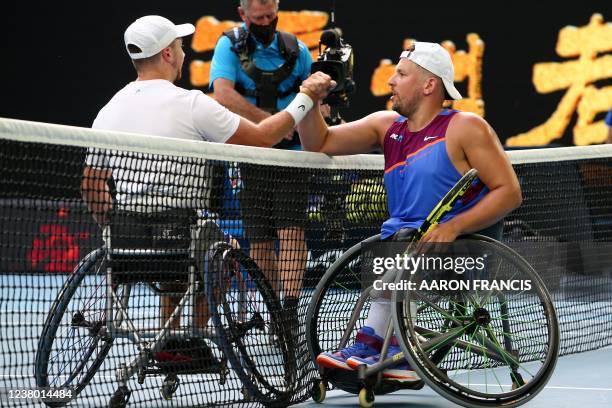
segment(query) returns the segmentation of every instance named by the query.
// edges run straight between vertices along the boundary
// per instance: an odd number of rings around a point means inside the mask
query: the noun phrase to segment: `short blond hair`
[[[132,64],[133,62],[134,67],[138,73],[145,71],[159,65],[162,59],[161,56],[163,49],[156,54],[146,58],[138,59],[132,59]],[[164,47],[164,49],[170,47],[176,47],[176,43],[178,42],[179,38],[177,38],[170,43],[167,47]],[[128,48],[133,45],[131,43]],[[139,47],[133,46],[137,48]]]

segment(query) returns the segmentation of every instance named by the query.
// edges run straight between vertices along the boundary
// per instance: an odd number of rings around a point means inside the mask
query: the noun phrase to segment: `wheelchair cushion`
[[[190,227],[196,223],[197,217],[193,210],[176,209],[164,212],[151,214],[127,212],[114,212],[111,216],[111,244],[113,248],[134,249],[188,249],[191,241]]]
[[[114,212],[111,216],[111,265],[113,273],[113,279],[116,283],[139,282],[169,282],[178,280],[186,281],[188,276],[188,269],[194,262],[189,256],[189,250],[191,239],[190,227],[196,223],[196,213],[192,210],[177,209],[164,212],[151,214],[127,212]],[[142,252],[151,251],[143,255],[121,254],[122,250],[138,250]]]

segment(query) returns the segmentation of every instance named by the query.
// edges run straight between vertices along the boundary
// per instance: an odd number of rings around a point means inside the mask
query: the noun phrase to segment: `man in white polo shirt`
[[[162,16],[145,16],[132,23],[124,33],[125,46],[138,75],[137,79],[124,87],[99,111],[92,128],[185,139],[269,147],[278,143],[335,84],[325,75],[316,75],[302,82],[301,91],[290,105],[282,111],[257,124],[233,113],[200,91],[183,89],[172,84],[180,79],[184,60],[183,38],[196,31],[192,24],[176,25]],[[190,159],[173,160],[161,156],[138,153],[128,154],[90,149],[87,155],[82,184],[83,197],[94,218],[100,225],[115,224],[119,226],[130,224],[138,234],[147,231],[145,223],[165,212],[180,209],[205,209],[208,203],[206,195],[207,167],[202,160]],[[167,320],[176,303],[176,298],[162,296],[162,320]],[[204,301],[198,299],[203,312],[198,312],[198,325],[203,328],[208,317]],[[121,221],[111,219],[121,212]],[[180,324],[176,318],[173,326]],[[118,242],[115,236],[113,246]]]
[[[302,119],[312,106],[325,96],[332,83],[328,77],[315,75],[304,81],[296,98],[286,109],[256,124],[230,111],[198,90],[186,90],[172,84],[180,79],[184,60],[183,37],[191,34],[196,30],[192,24],[175,25],[166,18],[159,16],[146,16],[138,19],[128,27],[124,34],[125,46],[138,75],[137,81],[131,82],[113,96],[97,115],[92,127],[99,129],[129,132],[183,139],[202,140],[223,143],[268,147],[277,143]],[[86,201],[94,217],[99,224],[105,224],[105,215],[112,204],[110,194],[104,186],[111,175],[107,159],[91,153],[87,159],[84,180],[88,182],[97,181],[99,185],[84,189]],[[139,180],[159,181],[160,169],[151,168],[152,175],[145,173]],[[117,192],[120,198],[122,193],[133,193],[129,189],[122,192],[122,187],[133,187],[134,180],[123,180],[123,184],[118,183]],[[146,192],[150,192],[155,187],[148,187]],[[137,169],[143,171],[147,167]]]

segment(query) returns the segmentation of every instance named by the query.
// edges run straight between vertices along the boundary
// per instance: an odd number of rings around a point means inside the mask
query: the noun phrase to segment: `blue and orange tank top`
[[[384,181],[387,193],[390,218],[381,227],[381,238],[386,238],[403,228],[418,228],[437,204],[462,176],[452,163],[447,153],[445,140],[448,124],[457,111],[444,109],[426,127],[416,132],[409,131],[406,117],[400,117],[392,124],[385,135],[383,144],[385,160],[385,168]],[[439,222],[444,222],[473,206],[487,194],[488,188],[477,179],[467,192]]]

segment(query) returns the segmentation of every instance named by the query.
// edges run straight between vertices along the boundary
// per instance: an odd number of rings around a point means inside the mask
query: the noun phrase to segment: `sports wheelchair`
[[[330,384],[349,393],[358,394],[361,407],[373,407],[375,396],[403,389],[420,389],[426,384],[442,396],[465,407],[479,407],[518,406],[530,400],[544,387],[553,372],[559,350],[559,328],[552,300],[542,280],[525,259],[509,247],[495,240],[480,235],[472,234],[458,237],[457,243],[467,252],[486,254],[483,271],[451,275],[461,281],[491,280],[529,281],[531,285],[515,291],[503,290],[491,286],[485,289],[448,290],[420,284],[449,277],[448,271],[419,269],[412,273],[399,269],[387,269],[380,281],[398,283],[404,281],[415,283],[411,290],[394,290],[390,299],[391,311],[380,356],[386,356],[393,334],[404,352],[371,365],[362,364],[354,371],[319,368],[320,377],[312,381],[311,395],[316,402],[322,402]],[[366,248],[380,241],[380,235],[375,235],[352,247],[333,263],[316,287],[307,311],[307,339],[309,352],[314,363],[321,352],[334,352],[353,342],[357,332],[363,325],[373,298],[381,295],[365,277],[372,271],[372,252]],[[382,378],[382,371],[398,363],[404,357],[420,379],[407,383]]]
[[[109,225],[103,231],[104,245],[88,254],[64,283],[45,321],[35,357],[35,379],[38,387],[71,388],[73,398],[79,395],[105,363],[105,371],[114,370],[117,386],[107,405],[114,408],[128,405],[131,393],[127,382],[135,376],[141,385],[148,376],[164,376],[160,391],[164,399],[170,399],[177,392],[180,376],[197,374],[217,377],[221,387],[232,370],[242,383],[242,399],[257,401],[267,406],[286,406],[295,384],[296,368],[292,335],[284,330],[279,299],[255,263],[240,250],[231,245],[215,222],[209,220],[191,221],[163,220],[155,231],[156,236],[143,247],[121,247],[111,244],[116,240]],[[143,308],[134,297],[134,286],[143,283],[154,295],[173,296],[179,300],[167,321],[143,327],[139,315]],[[164,347],[182,342],[204,342],[210,352],[208,358],[198,353],[189,361],[161,361],[155,357]],[[195,326],[197,296],[206,296],[212,323],[204,328]],[[115,364],[123,358],[119,354],[107,359],[117,338],[136,347],[135,356]],[[169,277],[174,283],[174,293],[159,283]],[[46,402],[49,407],[63,406],[66,402]],[[180,328],[174,328],[173,320],[183,317]],[[166,245],[178,236],[181,244]],[[159,311],[159,306],[149,304],[144,307]]]

